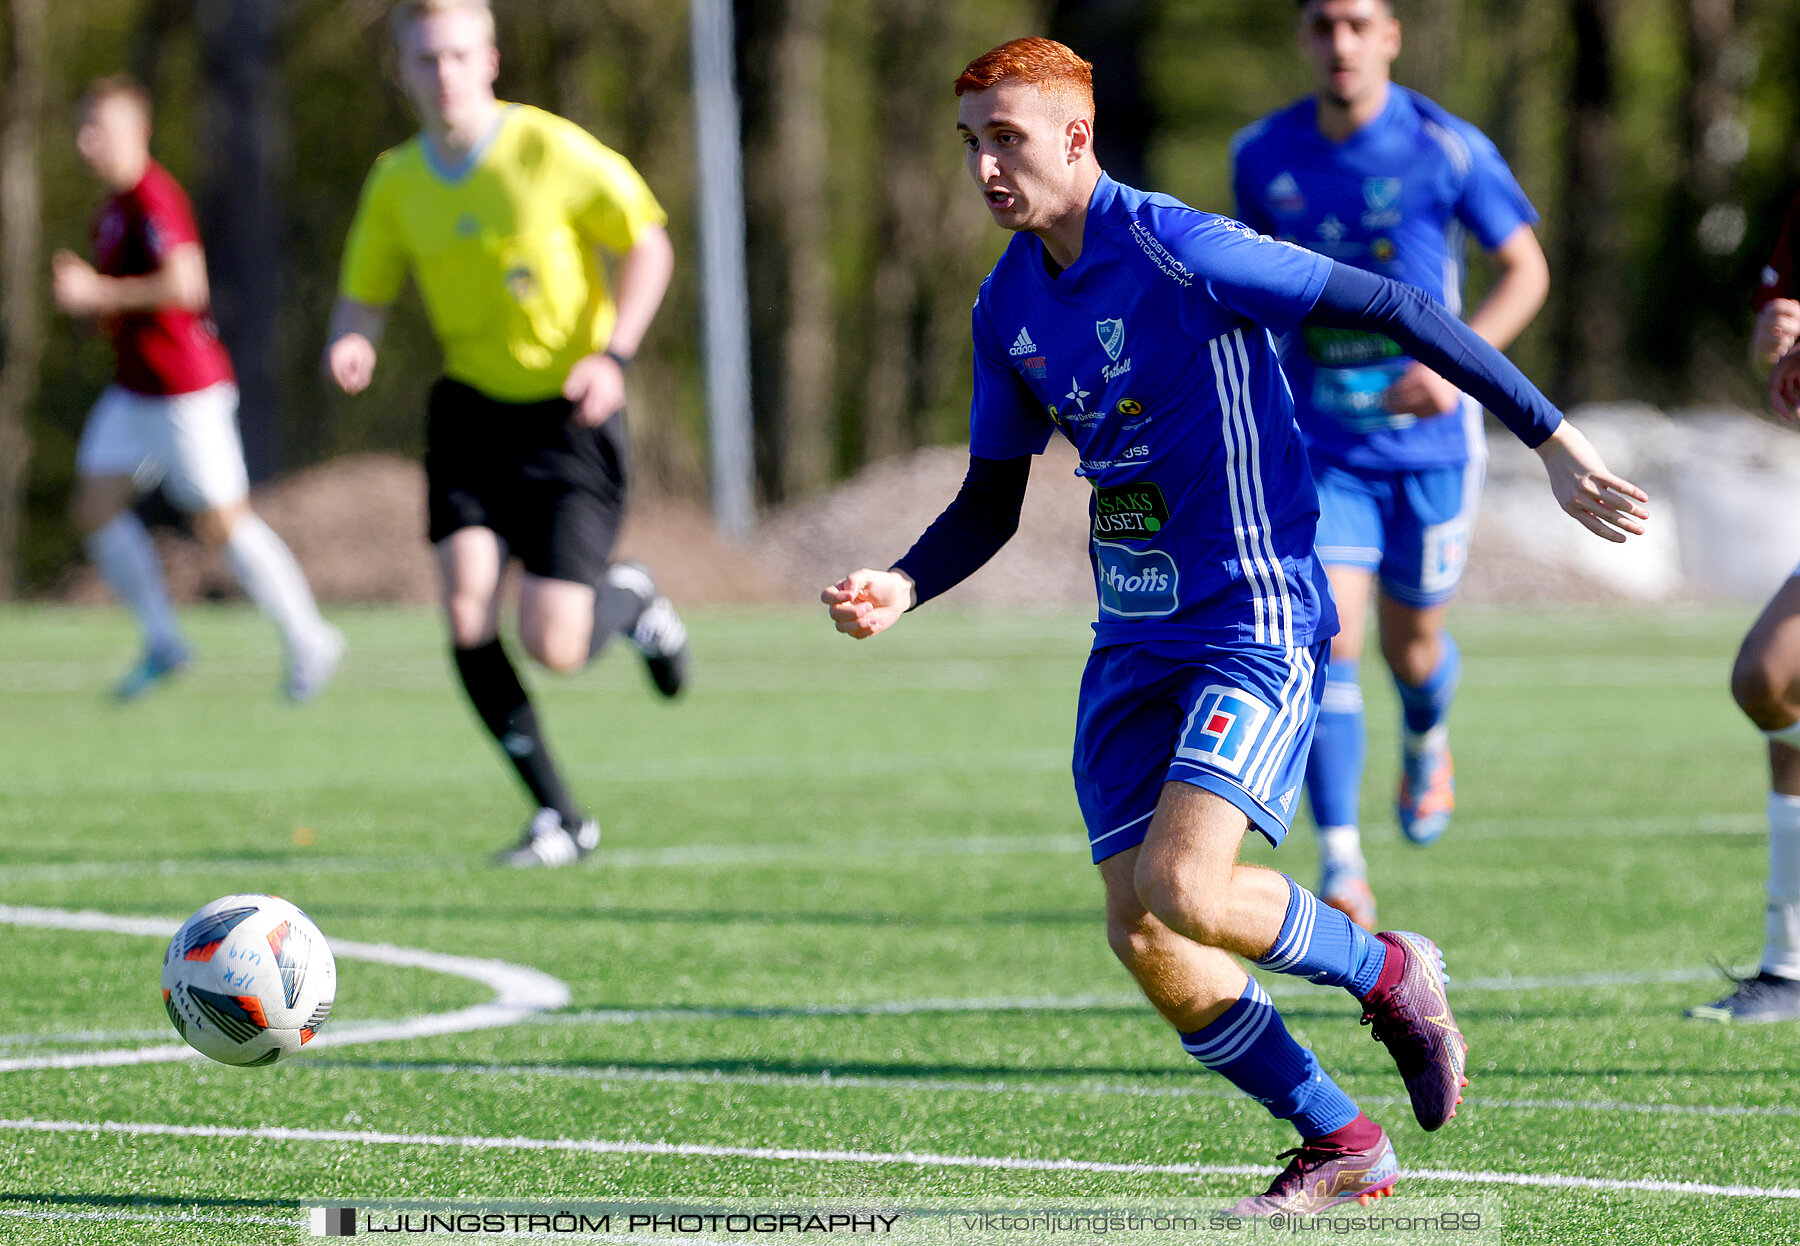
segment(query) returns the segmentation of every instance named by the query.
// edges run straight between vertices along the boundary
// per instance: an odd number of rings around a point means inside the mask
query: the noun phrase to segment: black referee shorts
[[[465,527],[486,527],[496,532],[531,575],[597,586],[608,562],[623,512],[627,486],[626,427],[622,410],[596,428],[574,422],[572,403],[560,397],[531,403],[502,402],[448,377],[437,380],[430,393],[425,464],[428,478],[429,536],[434,544]]]

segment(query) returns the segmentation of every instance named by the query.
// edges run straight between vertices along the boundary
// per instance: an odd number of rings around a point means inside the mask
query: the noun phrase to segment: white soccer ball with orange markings
[[[164,956],[161,983],[165,1008],[176,1030],[187,1043],[211,1059],[233,1066],[270,1065],[301,1050],[325,1023],[335,999],[336,962],[318,927],[296,906],[273,895],[249,894],[226,896],[201,907],[177,930]]]

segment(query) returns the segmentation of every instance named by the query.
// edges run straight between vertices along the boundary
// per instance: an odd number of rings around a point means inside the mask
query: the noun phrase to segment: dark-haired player
[[[320,617],[303,573],[280,537],[252,511],[237,417],[238,394],[232,365],[211,320],[205,260],[189,201],[179,185],[150,155],[151,109],[149,95],[134,80],[119,75],[94,82],[82,103],[76,147],[94,175],[112,192],[95,217],[92,266],[66,250],[53,258],[53,292],[59,311],[97,321],[110,335],[117,360],[116,379],[101,395],[83,430],[76,457],[77,484],[71,510],[90,557],[109,585],[138,618],[144,653],[113,690],[121,701],[135,698],[189,663],[190,651],[168,596],[153,545],[130,504],[139,490],[160,484],[172,503],[192,515],[195,533],[208,545],[221,550],[236,581],[280,630],[287,657],[282,690],[293,701],[311,700],[326,686],[344,654],[343,636]]]
[[[1447,829],[1455,800],[1446,724],[1462,667],[1458,649],[1444,622],[1464,567],[1487,457],[1478,403],[1381,333],[1306,325],[1286,339],[1282,355],[1320,496],[1318,547],[1341,612],[1306,780],[1321,848],[1321,897],[1371,929],[1377,918],[1357,828],[1367,735],[1358,673],[1370,596],[1376,596],[1380,646],[1403,707],[1402,754],[1396,806],[1400,830],[1415,844],[1430,844]],[[1389,79],[1402,34],[1390,0],[1301,0],[1298,41],[1316,77],[1314,94],[1247,127],[1233,143],[1238,217],[1260,231],[1414,287],[1459,316],[1468,236],[1490,254],[1498,274],[1491,291],[1467,319],[1470,329],[1498,349],[1507,346],[1536,314],[1548,290],[1548,268],[1532,227],[1536,214],[1493,144],[1474,127]]]
[[[1266,1193],[1238,1204],[1241,1214],[1316,1210],[1389,1192],[1399,1170],[1390,1140],[1291,1037],[1267,995],[1233,958],[1350,990],[1397,1062],[1421,1126],[1437,1130],[1453,1115],[1465,1078],[1467,1048],[1449,1009],[1439,949],[1421,934],[1367,932],[1282,874],[1237,861],[1250,828],[1279,845],[1294,811],[1320,693],[1315,677],[1337,619],[1313,544],[1317,499],[1271,333],[1306,324],[1386,333],[1484,399],[1541,457],[1563,508],[1591,530],[1616,541],[1642,529],[1641,491],[1608,473],[1588,442],[1498,352],[1416,290],[1253,232],[1236,222],[1113,182],[1095,159],[1091,67],[1061,44],[1035,37],[1006,44],[973,61],[955,83],[968,166],[995,222],[1015,235],[975,302],[971,467],[958,497],[892,570],[859,569],[821,594],[840,633],[870,637],[979,568],[1016,530],[1031,460],[1058,430],[1075,446],[1092,491],[1090,546],[1099,606],[1093,652],[1082,680],[1074,749],[1074,784],[1106,893],[1108,942],[1189,1053],[1297,1128],[1302,1143]]]
[[[623,376],[666,291],[674,262],[662,209],[631,165],[571,122],[533,108],[497,101],[493,13],[485,0],[403,0],[391,16],[400,79],[423,133],[380,157],[365,186],[348,238],[327,357],[329,373],[348,394],[367,388],[389,308],[410,272],[445,354],[445,373],[431,392],[427,444],[431,540],[436,544],[456,668],[469,700],[539,806],[504,863],[519,866],[569,865],[598,845],[599,826],[570,795],[549,753],[534,709],[498,637],[502,573],[510,555],[520,560],[519,636],[528,654],[563,673],[584,667],[616,633],[626,633],[643,654],[659,690],[672,698],[682,687],[687,657],[686,630],[643,566],[607,563],[626,496]],[[610,291],[601,255],[617,258],[617,278]]]

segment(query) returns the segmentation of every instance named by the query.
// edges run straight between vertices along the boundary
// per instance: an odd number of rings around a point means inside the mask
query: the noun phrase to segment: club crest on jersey
[[[1212,684],[1202,691],[1189,716],[1177,754],[1180,759],[1202,763],[1231,775],[1240,775],[1250,758],[1271,711],[1267,704],[1244,690]]]
[[[100,218],[96,232],[96,248],[101,264],[105,263],[124,236],[125,223],[122,211],[115,206],[109,206]]]
[[[1398,206],[1402,187],[1401,179],[1389,177],[1374,177],[1365,179],[1363,187],[1363,196],[1369,211],[1362,216],[1363,227],[1370,229],[1388,229],[1398,225],[1403,218]]]
[[[1366,204],[1371,211],[1378,212],[1385,211],[1395,206],[1399,200],[1402,187],[1400,179],[1392,177],[1371,177],[1365,179],[1363,185],[1363,196]]]
[[[1122,319],[1115,318],[1096,322],[1096,332],[1101,345],[1111,360],[1118,361],[1123,350],[1124,330]]]
[[[506,272],[504,280],[508,290],[516,300],[522,303],[531,299],[537,293],[537,284],[535,276],[530,268],[524,265],[515,265]]]
[[[1121,618],[1148,618],[1165,616],[1174,612],[1179,602],[1179,574],[1174,560],[1168,553],[1158,550],[1138,550],[1122,544],[1094,539],[1093,544],[1100,611],[1104,614]]]

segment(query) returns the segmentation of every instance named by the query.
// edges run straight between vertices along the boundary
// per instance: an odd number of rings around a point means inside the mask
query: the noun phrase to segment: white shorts
[[[77,449],[76,468],[79,477],[128,476],[144,491],[162,484],[171,503],[190,513],[223,507],[244,500],[249,488],[237,418],[238,391],[234,383],[222,382],[205,389],[177,395],[144,395],[113,384],[105,389],[88,417]]]

